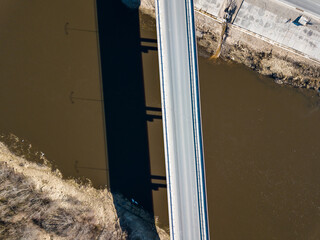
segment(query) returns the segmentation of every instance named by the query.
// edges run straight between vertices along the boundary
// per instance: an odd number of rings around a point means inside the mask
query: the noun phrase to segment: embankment
[[[8,240],[13,239],[70,239],[160,239],[170,239],[166,232],[159,228],[155,229],[150,227],[148,223],[148,214],[141,209],[133,206],[129,202],[118,195],[113,195],[107,190],[98,190],[88,185],[77,184],[75,180],[63,180],[59,171],[53,171],[45,164],[29,162],[23,158],[17,156],[10,152],[4,144],[0,143],[0,239],[4,239]]]
[[[270,76],[279,84],[288,84],[295,87],[313,89],[320,92],[320,62],[304,55],[293,49],[286,47],[260,35],[235,25],[226,21],[222,18],[218,16],[214,16],[203,10],[195,9],[196,31],[197,36],[199,53],[204,57],[213,59],[218,57],[246,65],[246,66],[255,70],[264,75]],[[154,20],[155,16],[153,0],[142,0],[140,8],[142,27],[146,27],[149,20],[149,26],[155,25]]]

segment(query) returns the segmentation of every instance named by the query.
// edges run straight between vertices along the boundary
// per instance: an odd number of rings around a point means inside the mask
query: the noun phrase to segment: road
[[[320,18],[320,0],[302,0],[304,1],[298,0],[278,0],[292,6],[294,6],[312,14]]]
[[[202,141],[200,104],[197,59],[193,13],[193,4],[192,0],[156,0],[156,13],[159,55],[159,60],[161,87],[163,120],[164,139],[166,159],[166,166],[168,194],[170,230],[172,239],[188,239],[193,240],[204,239],[209,239],[205,181],[205,176]]]

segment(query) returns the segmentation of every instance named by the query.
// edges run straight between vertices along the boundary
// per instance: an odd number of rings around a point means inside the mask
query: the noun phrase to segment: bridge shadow
[[[154,39],[144,39],[140,38],[139,14],[138,10],[129,9],[122,4],[120,0],[97,0],[97,7],[99,30],[100,51],[103,87],[105,112],[107,145],[110,187],[112,193],[119,193],[133,203],[144,209],[151,214],[151,218],[154,219],[152,190],[156,190],[162,187],[166,187],[165,184],[152,184],[152,179],[165,179],[164,176],[151,176],[148,138],[147,121],[152,121],[155,119],[161,119],[161,114],[147,114],[147,111],[153,111],[162,113],[160,108],[146,107],[142,62],[142,52],[158,50],[153,46],[147,46],[157,41]],[[121,226],[128,230],[127,222],[121,216],[123,212],[116,203],[116,207],[120,221]]]

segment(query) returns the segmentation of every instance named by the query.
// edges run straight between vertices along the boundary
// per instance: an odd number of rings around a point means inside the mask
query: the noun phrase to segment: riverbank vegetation
[[[255,34],[229,23],[224,19],[213,16],[202,10],[196,9],[195,14],[195,20],[198,49],[199,55],[209,59],[214,62],[217,58],[242,64],[258,72],[263,75],[269,76],[275,82],[279,84],[284,84],[299,88],[315,89],[317,93],[320,93],[320,65],[319,61],[311,59],[292,49],[274,43],[268,39]],[[142,0],[140,10],[140,23],[142,28],[155,30],[155,6],[153,1],[149,0]]]
[[[129,211],[130,203],[119,195],[114,196],[107,190],[98,190],[89,185],[82,185],[73,180],[64,180],[58,170],[52,171],[52,169],[45,164],[29,162],[23,158],[17,156],[10,152],[4,144],[0,143],[0,239],[92,239],[170,239],[165,231],[156,227],[151,228],[142,215],[149,216],[142,210],[133,213]]]

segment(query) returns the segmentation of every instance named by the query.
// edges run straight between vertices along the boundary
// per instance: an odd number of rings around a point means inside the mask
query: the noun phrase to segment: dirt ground
[[[98,190],[90,186],[90,184],[83,185],[78,183],[74,180],[63,180],[58,170],[53,171],[47,165],[45,160],[43,163],[32,163],[11,153],[5,145],[0,142],[0,239],[111,239],[169,239],[168,234],[162,229],[155,227],[152,228],[148,221],[149,214],[133,206],[129,202],[118,195],[113,196],[108,190]]]
[[[252,69],[264,75],[269,76],[279,84],[287,84],[296,87],[312,89],[320,93],[320,63],[306,57],[291,49],[286,48],[272,42],[256,34],[249,32],[221,19],[199,10],[195,10],[196,32],[199,53],[204,57],[215,59],[219,57],[228,61],[232,61],[243,64]],[[144,28],[155,28],[155,7],[153,1],[149,0],[142,0],[140,9],[142,26]]]

